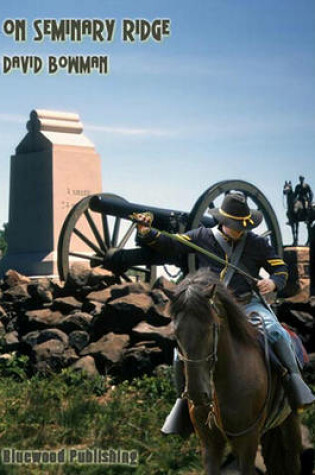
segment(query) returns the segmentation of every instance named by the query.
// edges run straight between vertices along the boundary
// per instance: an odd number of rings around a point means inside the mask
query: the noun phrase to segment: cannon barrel
[[[181,211],[170,209],[164,209],[141,204],[134,203],[122,200],[118,197],[111,197],[100,194],[92,197],[89,203],[89,208],[93,211],[125,219],[130,219],[130,215],[134,213],[151,212],[154,216],[154,227],[165,230],[169,232],[184,232],[189,218],[189,212]],[[201,221],[204,226],[211,227],[215,226],[215,220],[211,217],[204,216]]]
[[[153,227],[172,233],[179,233],[188,232],[202,225],[209,228],[215,226],[216,221],[210,214],[212,208],[218,206],[220,198],[230,191],[239,191],[249,198],[264,215],[264,221],[261,229],[266,228],[265,235],[270,234],[270,240],[281,257],[283,250],[281,233],[277,219],[271,205],[261,191],[251,184],[241,180],[228,180],[219,182],[211,186],[201,195],[193,206],[190,212],[167,209],[129,202],[124,198],[111,193],[101,193],[91,196],[87,196],[74,205],[67,216],[60,233],[58,245],[58,269],[61,280],[65,280],[68,275],[71,263],[75,261],[90,263],[91,268],[97,265],[106,267],[111,255],[117,255],[117,249],[131,252],[130,244],[134,245],[134,226],[130,221],[130,214],[148,211],[154,214]],[[143,254],[145,247],[134,251],[137,258],[134,265],[130,265],[130,269],[135,273],[136,277],[145,278],[148,283],[154,280],[157,262],[153,261],[152,256],[144,255],[145,267],[143,267]],[[184,265],[185,271],[193,272],[198,268],[197,255],[189,253]],[[122,272],[121,276],[124,280],[128,280],[128,275]],[[315,288],[315,276],[312,282],[312,289]]]

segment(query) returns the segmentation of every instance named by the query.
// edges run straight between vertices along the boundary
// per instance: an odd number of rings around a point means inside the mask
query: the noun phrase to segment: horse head
[[[213,399],[213,373],[217,356],[217,351],[219,327],[220,323],[212,304],[212,297],[215,290],[215,284],[209,284],[209,279],[205,279],[201,271],[184,279],[178,286],[172,299],[171,308],[171,314],[173,319],[176,337],[178,345],[178,357],[183,360],[185,371],[185,395],[196,406],[211,404]]]
[[[293,192],[292,182],[290,181],[285,181],[285,183],[283,189],[283,194],[286,196],[291,195]]]

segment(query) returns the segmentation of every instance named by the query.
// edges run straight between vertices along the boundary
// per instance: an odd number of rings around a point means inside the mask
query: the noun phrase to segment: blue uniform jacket
[[[282,290],[286,284],[288,273],[287,267],[283,260],[277,255],[272,246],[268,243],[266,239],[250,231],[247,231],[245,245],[239,265],[240,267],[245,266],[248,273],[258,279],[260,269],[263,268],[269,273],[270,277],[275,283],[278,290]],[[162,254],[166,259],[193,252],[193,250],[185,245],[159,233],[154,230],[150,230],[146,235],[138,235],[138,241],[141,246],[147,246]],[[213,253],[227,261],[227,257],[224,251],[215,239],[211,228],[201,227],[181,235],[182,237],[191,241],[197,245]],[[243,276],[235,271],[228,287],[238,296],[251,291],[251,283]],[[197,252],[197,267],[208,267],[216,274],[222,278],[226,268],[221,264],[204,255]]]

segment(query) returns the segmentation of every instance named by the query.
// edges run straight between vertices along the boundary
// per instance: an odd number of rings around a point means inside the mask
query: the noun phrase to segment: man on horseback
[[[286,284],[288,274],[286,265],[269,244],[266,239],[255,234],[251,230],[258,226],[262,220],[262,215],[259,211],[249,209],[245,196],[240,193],[232,193],[225,196],[220,208],[210,209],[210,213],[216,218],[218,225],[213,229],[202,227],[190,231],[182,235],[183,239],[188,240],[222,258],[226,260],[226,267],[202,254],[197,254],[198,267],[209,267],[232,291],[235,297],[244,308],[246,313],[253,324],[257,324],[263,318],[268,340],[286,370],[283,379],[284,386],[291,406],[294,411],[298,411],[313,403],[315,399],[310,390],[301,377],[296,361],[296,357],[291,345],[290,338],[279,322],[276,316],[260,296],[273,291],[282,290]],[[137,217],[145,224],[138,224],[138,241],[143,246],[147,246],[157,251],[167,258],[191,252],[190,248],[150,228],[152,217],[144,214]],[[184,383],[182,362],[175,357],[175,380],[178,397],[177,401],[162,430],[166,434],[179,433],[183,425],[178,420],[178,414],[183,415],[183,409],[180,404]],[[268,278],[260,279],[257,284],[258,293],[253,291],[252,284],[241,274],[234,271],[227,263],[239,266],[253,277],[258,279],[260,269],[264,268],[269,274]]]
[[[300,183],[296,186],[294,194],[296,200],[298,200],[302,203],[303,207],[303,209],[304,209],[306,213],[310,207],[311,207],[313,199],[313,193],[311,188],[304,180],[306,179],[302,176],[299,176],[299,179]]]

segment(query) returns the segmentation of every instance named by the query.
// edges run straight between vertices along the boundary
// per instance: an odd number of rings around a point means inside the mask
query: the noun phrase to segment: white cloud
[[[129,136],[171,136],[176,133],[174,131],[166,130],[155,128],[143,128],[121,127],[114,127],[105,125],[87,124],[84,127],[85,130],[89,130],[97,132],[104,132],[110,134],[122,135]]]
[[[167,136],[171,136],[176,135],[175,131],[157,128],[126,127],[104,125],[92,124],[84,124],[84,130],[88,130],[92,131],[118,135],[131,136],[140,136],[144,137],[146,136],[150,137],[154,136],[158,137]],[[0,113],[0,122],[19,123],[25,124],[28,121],[24,115]]]

